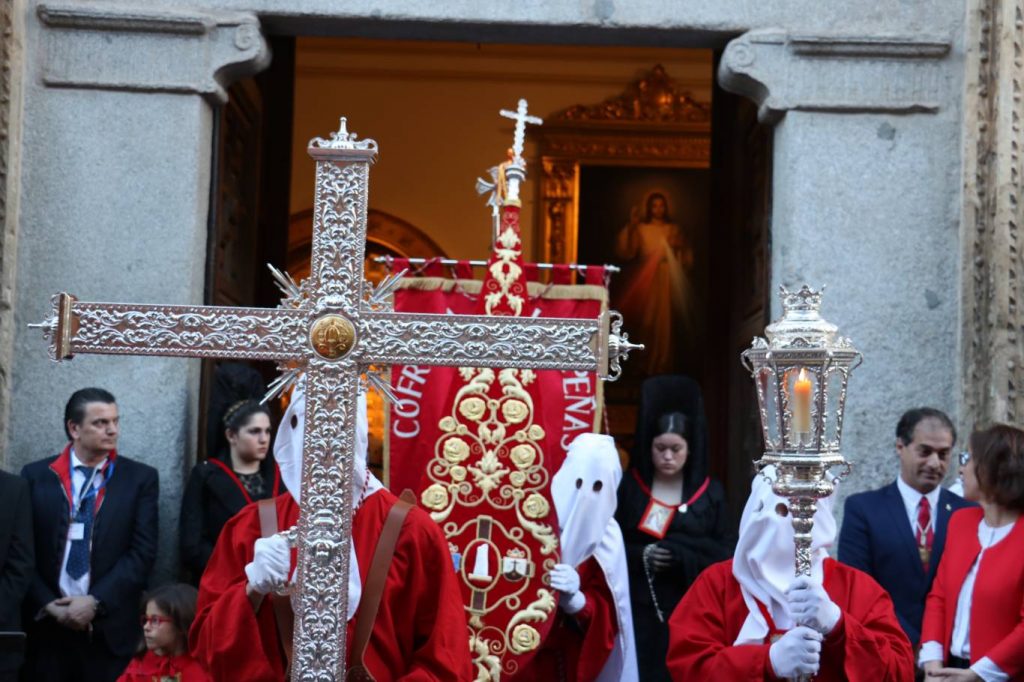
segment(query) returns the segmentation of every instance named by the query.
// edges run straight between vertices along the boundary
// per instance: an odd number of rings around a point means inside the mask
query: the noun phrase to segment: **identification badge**
[[[664,538],[677,510],[676,507],[663,504],[656,500],[652,497],[642,517],[638,527],[641,531],[659,539]]]
[[[69,538],[74,541],[77,540],[83,540],[85,533],[84,523],[80,522],[71,522],[70,527]]]

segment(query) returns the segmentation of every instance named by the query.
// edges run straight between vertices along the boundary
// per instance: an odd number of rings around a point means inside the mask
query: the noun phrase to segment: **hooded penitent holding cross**
[[[387,536],[388,517],[401,504],[366,467],[367,429],[364,397],[359,397],[353,482],[352,565],[348,587],[348,669],[362,664],[375,680],[465,680],[471,675],[464,610],[445,539],[436,524],[419,508],[408,509],[391,544],[393,553],[390,562],[377,563]],[[190,634],[191,649],[218,680],[279,681],[285,678],[287,635],[275,602],[289,598],[276,593],[287,585],[295,571],[295,554],[282,534],[264,537],[258,503],[246,507],[226,525],[201,581],[196,620]],[[275,453],[289,492],[276,498],[272,508],[277,528],[288,529],[298,521],[305,402],[300,383],[275,439]],[[364,615],[376,606],[376,617]]]

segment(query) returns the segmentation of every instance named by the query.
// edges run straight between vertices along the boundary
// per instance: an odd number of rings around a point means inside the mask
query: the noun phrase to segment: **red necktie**
[[[922,497],[918,506],[918,517],[916,533],[916,538],[923,566],[926,574],[928,572],[930,561],[930,555],[934,537],[934,533],[931,521],[931,511],[930,506],[926,497]]]

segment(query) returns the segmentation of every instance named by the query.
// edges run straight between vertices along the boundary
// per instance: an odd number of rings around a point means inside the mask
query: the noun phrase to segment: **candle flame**
[[[808,381],[807,373],[805,368],[801,368],[798,377],[798,381],[804,382]]]

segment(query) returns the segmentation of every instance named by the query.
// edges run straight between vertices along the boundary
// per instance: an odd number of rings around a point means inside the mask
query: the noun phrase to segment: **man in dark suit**
[[[29,464],[21,472],[29,484],[32,506],[36,563],[25,611],[30,627],[25,671],[28,679],[85,682],[114,680],[122,672],[140,641],[139,601],[156,556],[158,531],[158,476],[155,469],[117,454],[118,414],[114,396],[100,388],[85,388],[71,395],[65,410],[65,429],[70,441],[60,454]]]
[[[895,482],[879,489],[852,495],[846,500],[843,523],[839,539],[838,560],[870,574],[891,596],[900,623],[915,649],[919,644],[924,605],[944,547],[947,523],[952,512],[971,503],[941,487],[950,464],[956,431],[948,416],[932,407],[908,410],[900,419],[896,431],[896,450],[900,464],[899,474]]]
[[[0,682],[12,682],[16,679],[22,660],[22,652],[25,638],[22,631],[20,610],[31,581],[34,569],[34,551],[32,539],[31,510],[28,487],[25,481],[14,475],[0,471],[0,547]]]

